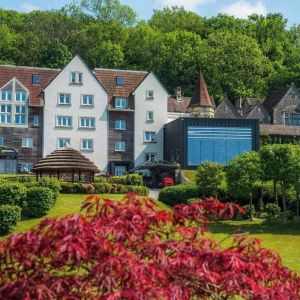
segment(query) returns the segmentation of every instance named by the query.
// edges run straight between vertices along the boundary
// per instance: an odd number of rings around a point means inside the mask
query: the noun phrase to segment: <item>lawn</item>
[[[186,178],[191,181],[195,181],[196,173],[196,171],[192,170],[182,170],[183,173]]]
[[[252,222],[248,221],[224,221],[222,222],[217,222],[210,225],[213,237],[220,241],[227,237],[230,234],[240,232],[248,232],[251,237],[256,237],[262,240],[262,246],[276,251],[281,255],[284,265],[297,272],[300,273],[300,224],[289,224],[285,225],[279,224],[265,224],[260,221],[256,221]],[[230,244],[230,238],[221,243],[226,246]]]

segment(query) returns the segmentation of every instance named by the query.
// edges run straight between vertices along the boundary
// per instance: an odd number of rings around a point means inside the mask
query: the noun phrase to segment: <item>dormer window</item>
[[[125,98],[116,97],[115,100],[115,108],[122,109],[126,109],[127,107],[127,99]]]
[[[123,86],[125,81],[124,77],[120,76],[117,76],[116,79],[116,85],[119,86]]]
[[[295,93],[292,93],[291,96],[292,99],[295,99],[296,97]]]
[[[71,72],[70,75],[70,83],[73,84],[82,84],[82,73],[80,72]]]
[[[32,77],[32,84],[37,85],[39,85],[41,82],[41,76],[38,74],[33,74]]]

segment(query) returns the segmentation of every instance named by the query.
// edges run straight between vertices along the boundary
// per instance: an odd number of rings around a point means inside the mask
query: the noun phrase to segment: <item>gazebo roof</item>
[[[98,173],[100,173],[100,171],[89,159],[84,156],[78,151],[74,149],[70,148],[65,148],[56,150],[40,161],[34,165],[32,170],[33,172],[40,171],[60,171],[58,170],[67,171],[88,171]]]
[[[176,170],[178,167],[175,165],[169,162],[163,160],[155,159],[157,158],[152,158],[142,164],[134,168],[132,171],[136,172],[137,171],[148,170],[155,173],[161,173],[169,171]]]

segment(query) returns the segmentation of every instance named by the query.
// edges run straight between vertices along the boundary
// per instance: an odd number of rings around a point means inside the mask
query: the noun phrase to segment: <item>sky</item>
[[[266,14],[272,12],[279,12],[283,14],[285,18],[289,20],[289,25],[298,24],[300,23],[300,0],[233,0],[121,0],[121,4],[126,4],[132,7],[138,14],[139,19],[144,19],[148,20],[151,16],[154,9],[160,9],[166,6],[171,6],[175,5],[182,6],[189,10],[194,11],[203,16],[207,16],[208,17],[216,15],[219,13],[224,13],[241,18],[246,18],[250,13]],[[71,0],[0,0],[0,7],[6,9],[12,9],[20,11],[27,12],[38,9],[56,9],[61,7],[66,4],[70,3]]]

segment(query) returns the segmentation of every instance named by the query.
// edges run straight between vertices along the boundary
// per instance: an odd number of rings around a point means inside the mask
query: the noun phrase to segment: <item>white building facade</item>
[[[108,100],[108,94],[101,84],[79,56],[75,56],[70,62],[44,90],[44,108],[43,117],[44,121],[43,132],[43,155],[44,157],[59,148],[70,147],[76,149],[93,162],[101,171],[105,171],[107,167],[108,155],[108,114],[107,110]]]

